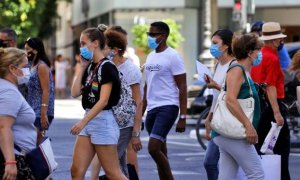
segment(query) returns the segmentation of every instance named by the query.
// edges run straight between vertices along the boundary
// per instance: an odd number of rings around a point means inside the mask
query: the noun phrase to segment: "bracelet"
[[[48,107],[48,104],[41,104],[42,107]]]
[[[10,165],[17,164],[17,161],[7,161],[3,164],[6,165]]]
[[[186,119],[186,114],[181,114],[179,117],[179,119]]]

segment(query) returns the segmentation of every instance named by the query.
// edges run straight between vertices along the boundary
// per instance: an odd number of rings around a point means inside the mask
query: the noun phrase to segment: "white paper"
[[[196,63],[198,75],[198,80],[199,80],[205,83],[204,75],[206,74],[211,77],[212,77],[212,73],[208,68],[208,67],[197,60]]]

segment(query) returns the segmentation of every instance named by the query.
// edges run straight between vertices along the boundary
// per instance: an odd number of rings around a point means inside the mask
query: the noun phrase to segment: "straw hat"
[[[263,40],[270,40],[284,38],[287,36],[284,34],[282,34],[280,24],[276,22],[266,22],[268,23],[264,23],[262,29],[262,35],[260,39]]]

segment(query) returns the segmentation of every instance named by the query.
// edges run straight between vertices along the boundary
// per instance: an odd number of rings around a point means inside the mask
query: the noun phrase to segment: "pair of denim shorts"
[[[179,107],[175,105],[167,105],[165,106],[157,107],[147,112],[147,114],[145,124],[146,129],[149,134],[151,138],[154,138],[159,140],[165,143],[167,135],[172,127],[178,116],[179,111]]]
[[[113,114],[112,110],[103,110],[95,117],[89,121],[79,134],[79,136],[86,136],[90,137],[91,141],[92,144],[99,145],[117,145],[120,133],[119,127]],[[86,113],[89,111],[87,109]]]

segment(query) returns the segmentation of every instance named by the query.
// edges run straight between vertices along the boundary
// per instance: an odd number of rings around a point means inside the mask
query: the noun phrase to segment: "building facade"
[[[61,27],[56,34],[56,51],[69,57],[73,57],[75,53],[79,51],[79,40],[81,31],[88,27],[95,27],[101,23],[109,25],[120,25],[128,31],[129,46],[136,48],[132,43],[133,34],[131,33],[131,29],[134,24],[143,23],[150,23],[154,21],[171,18],[181,25],[181,33],[185,40],[178,49],[184,60],[187,71],[187,79],[189,85],[193,80],[193,76],[196,72],[196,67],[195,62],[203,50],[204,34],[205,30],[203,25],[204,21],[204,0],[174,0],[170,1],[154,0],[132,0],[128,1],[120,0],[74,0],[71,4],[63,2],[59,2],[59,13],[62,18],[59,21]],[[288,36],[286,42],[300,41],[300,23],[299,19],[300,9],[300,0],[269,0],[261,1],[255,0],[255,13],[252,19],[254,20],[272,21],[276,21],[280,23],[283,29]],[[211,33],[205,35],[210,36],[212,32],[219,28],[233,29],[232,16],[232,11],[235,0],[207,0],[211,5],[209,11],[205,14],[210,16],[211,22],[205,28],[209,27]],[[145,61],[142,58],[141,64]]]

